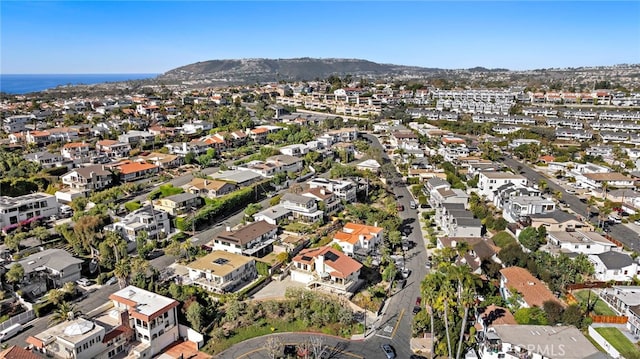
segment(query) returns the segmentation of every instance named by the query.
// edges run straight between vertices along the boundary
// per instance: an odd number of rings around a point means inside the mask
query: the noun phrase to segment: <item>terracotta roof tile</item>
[[[536,278],[527,270],[523,268],[515,266],[513,266],[500,270],[501,274],[506,278],[506,286],[510,289],[514,288],[522,295],[522,299],[531,307],[536,306],[542,308],[545,301],[554,301],[564,305],[564,303],[557,299],[544,283]]]

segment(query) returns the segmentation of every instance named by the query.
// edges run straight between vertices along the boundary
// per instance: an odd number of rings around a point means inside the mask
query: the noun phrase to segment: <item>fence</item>
[[[589,336],[601,347],[610,355],[614,358],[622,358],[619,352],[600,334],[591,326],[589,326],[588,331]]]
[[[28,310],[28,311],[15,315],[10,318],[6,321],[2,323],[0,323],[0,331],[5,329],[17,323],[22,324],[26,323],[34,319],[35,315],[34,310]]]
[[[574,290],[584,289],[599,288],[608,288],[612,286],[611,282],[602,282],[598,281],[600,282],[591,282],[575,284],[567,285],[566,289],[569,293],[570,292]],[[628,284],[628,282],[619,282],[621,283]]]
[[[612,316],[600,315],[590,314],[591,319],[595,323],[621,324],[626,324],[628,320],[628,317],[624,316]]]

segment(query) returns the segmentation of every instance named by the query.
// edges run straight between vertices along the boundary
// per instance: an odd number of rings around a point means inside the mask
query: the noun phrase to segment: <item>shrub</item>
[[[39,304],[35,304],[33,307],[34,312],[35,316],[39,318],[47,315],[52,312],[55,308],[56,306],[52,303],[48,301]]]
[[[129,202],[126,202],[124,206],[127,211],[132,212],[142,207],[141,203],[138,201],[133,201]]]

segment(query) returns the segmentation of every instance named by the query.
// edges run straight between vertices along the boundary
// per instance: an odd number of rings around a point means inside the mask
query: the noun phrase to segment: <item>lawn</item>
[[[605,315],[614,316],[619,315],[615,311],[608,306],[595,292],[591,291],[590,299],[592,303],[595,300],[597,300],[595,304],[594,311],[595,315]],[[575,291],[572,293],[580,302],[582,304],[586,305],[589,298],[589,294],[590,290],[586,289],[588,290],[583,290]]]
[[[600,327],[594,329],[607,340],[613,347],[619,351],[621,355],[627,358],[636,358],[640,357],[640,351],[637,346],[633,343],[618,329],[614,327]]]
[[[509,234],[509,233],[503,231],[496,234],[492,237],[492,239],[497,246],[501,248],[503,248],[512,243],[517,243],[517,242],[514,237]]]

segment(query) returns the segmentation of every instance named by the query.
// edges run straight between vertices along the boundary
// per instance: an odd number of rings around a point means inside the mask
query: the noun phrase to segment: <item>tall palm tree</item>
[[[119,256],[120,254],[120,250],[124,241],[120,234],[116,232],[112,231],[107,231],[105,237],[104,242],[108,244],[107,245],[113,249],[114,255],[116,260],[116,264],[120,259]]]
[[[432,359],[435,348],[434,318],[434,311],[433,309],[438,299],[438,293],[437,288],[439,288],[440,284],[444,277],[438,272],[433,272],[428,275],[425,278],[421,283],[421,292],[424,299],[425,305],[428,306],[430,317],[430,328],[432,339],[430,354],[430,358]]]
[[[66,302],[61,302],[51,316],[49,320],[49,325],[57,324],[66,321],[72,320],[81,313],[80,312],[77,307],[73,304]]]
[[[462,294],[461,301],[459,302],[464,308],[463,318],[457,350],[456,355],[456,359],[460,359],[462,353],[462,349],[464,337],[466,330],[467,322],[469,314],[469,309],[474,305],[475,301],[475,289],[469,288],[465,288]]]
[[[452,349],[451,348],[451,341],[449,327],[449,306],[453,296],[454,296],[454,290],[452,285],[448,278],[444,278],[441,284],[438,297],[439,301],[443,303],[444,314],[445,330],[446,337],[447,343],[447,358],[451,358]]]
[[[116,263],[114,269],[114,274],[118,280],[121,289],[128,285],[129,276],[131,272],[131,267],[130,262],[126,259],[122,259]]]

